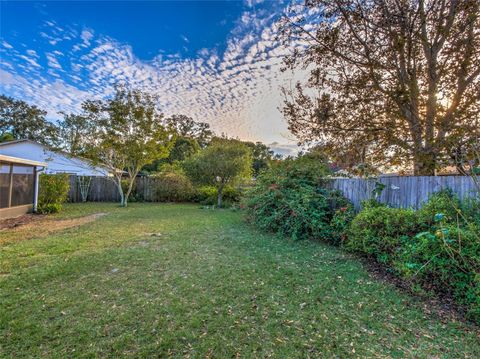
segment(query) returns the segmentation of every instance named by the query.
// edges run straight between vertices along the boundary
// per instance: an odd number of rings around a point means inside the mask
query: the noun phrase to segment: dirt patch
[[[1,231],[21,226],[34,222],[38,222],[44,220],[48,216],[44,215],[39,215],[28,214],[17,217],[1,220],[0,221],[0,231]]]
[[[11,219],[0,221],[0,233],[4,234],[4,238],[0,239],[0,244],[13,241],[44,237],[56,232],[70,228],[79,226],[94,221],[99,218],[106,215],[108,213],[96,213],[82,217],[67,219],[54,219],[44,215],[26,215]]]

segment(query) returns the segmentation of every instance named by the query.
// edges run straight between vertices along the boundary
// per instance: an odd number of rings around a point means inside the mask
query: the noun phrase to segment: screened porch
[[[0,219],[15,217],[35,210],[37,202],[38,192],[38,174],[45,169],[46,165],[45,163],[10,156],[0,155]]]

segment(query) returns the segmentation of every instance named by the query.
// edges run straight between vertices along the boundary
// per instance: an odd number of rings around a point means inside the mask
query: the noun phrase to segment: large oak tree
[[[350,155],[357,161],[367,161],[379,165],[411,166],[416,175],[431,175],[475,136],[479,132],[480,104],[480,25],[478,0],[306,0],[303,6],[292,8],[284,19],[282,28],[285,39],[296,44],[294,53],[286,60],[287,67],[308,69],[309,80],[285,91],[286,98],[283,111],[289,122],[290,130],[303,142],[316,142],[338,157]]]

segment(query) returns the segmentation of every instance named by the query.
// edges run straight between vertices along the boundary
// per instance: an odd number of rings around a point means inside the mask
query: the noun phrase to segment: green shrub
[[[433,194],[419,211],[392,208],[371,202],[364,204],[364,208],[351,222],[345,244],[347,249],[366,254],[394,269],[396,273],[426,287],[442,293],[451,293],[458,303],[467,305],[469,317],[480,322],[480,225],[473,219],[478,213],[478,199],[460,200],[449,190]]]
[[[196,202],[204,204],[209,204],[207,203],[211,201],[210,200],[214,202],[216,199],[217,194],[217,190],[216,187],[212,186],[203,186],[195,188],[195,192],[193,197],[193,201]]]
[[[378,200],[374,198],[370,198],[372,199],[365,200],[361,202],[361,205],[362,209],[367,209],[379,207],[386,207],[387,205],[378,201]]]
[[[435,288],[439,291],[451,293],[458,302],[467,306],[470,317],[480,322],[480,226],[472,229],[461,228],[456,225],[446,224],[432,227],[430,231],[420,233],[404,242],[402,249],[394,263],[394,268],[403,275],[427,286]]]
[[[38,199],[37,212],[43,214],[56,213],[62,210],[62,205],[67,199],[70,186],[69,175],[67,174],[59,174],[53,175],[41,174],[39,177],[39,195]]]
[[[194,193],[194,189],[192,183],[186,175],[180,171],[173,172],[163,172],[155,176],[156,177],[155,194],[155,200],[162,202],[184,202],[192,200]]]
[[[355,213],[352,205],[348,204],[335,210],[334,214],[330,222],[331,230],[332,231],[331,235],[332,241],[336,244],[340,244],[345,242],[347,238],[348,233],[351,223],[355,216]]]
[[[474,222],[478,226],[480,226],[480,197],[469,197],[461,200],[461,208],[462,214],[461,218],[465,222]]]
[[[217,188],[213,186],[203,186],[195,189],[195,193],[193,197],[193,201],[206,205],[217,205]],[[241,195],[241,190],[235,187],[226,185],[223,190],[223,207],[229,207],[234,204],[239,202]]]
[[[261,229],[280,233],[295,239],[312,238],[328,240],[332,240],[332,233],[331,222],[337,209],[349,204],[337,191],[330,191],[321,187],[324,177],[328,172],[327,166],[316,158],[302,157],[298,159],[292,159],[273,164],[271,168],[259,175],[253,188],[247,192],[243,205],[248,211],[248,218]]]
[[[445,221],[448,223],[457,223],[458,211],[462,206],[460,200],[451,190],[447,189],[435,193],[430,196],[428,200],[421,208],[418,212],[420,222],[424,224],[427,229],[435,223],[435,214],[442,213],[445,217]]]
[[[381,262],[386,263],[390,262],[400,246],[403,239],[413,236],[418,232],[418,223],[417,216],[414,210],[406,209],[391,208],[386,206],[378,206],[376,207],[368,207],[364,209],[354,218],[348,231],[348,238],[345,244],[347,249],[363,253],[374,257]]]

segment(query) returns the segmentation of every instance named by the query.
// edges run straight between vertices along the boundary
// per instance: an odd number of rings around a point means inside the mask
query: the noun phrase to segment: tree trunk
[[[134,182],[135,182],[136,174],[134,174],[134,176],[129,178],[130,181],[129,186],[125,195],[124,204],[124,205],[122,206],[127,207],[128,203],[128,199],[130,195],[133,188]]]
[[[122,207],[127,206],[123,203],[125,203],[125,198],[121,184],[121,178],[117,177],[116,185],[120,195],[120,206]]]
[[[220,209],[222,207],[222,203],[223,189],[223,185],[224,184],[220,185],[218,189],[217,200],[217,205]]]
[[[414,156],[414,176],[434,176],[436,167],[436,154],[432,151],[428,151],[423,149],[423,150],[417,152]]]

